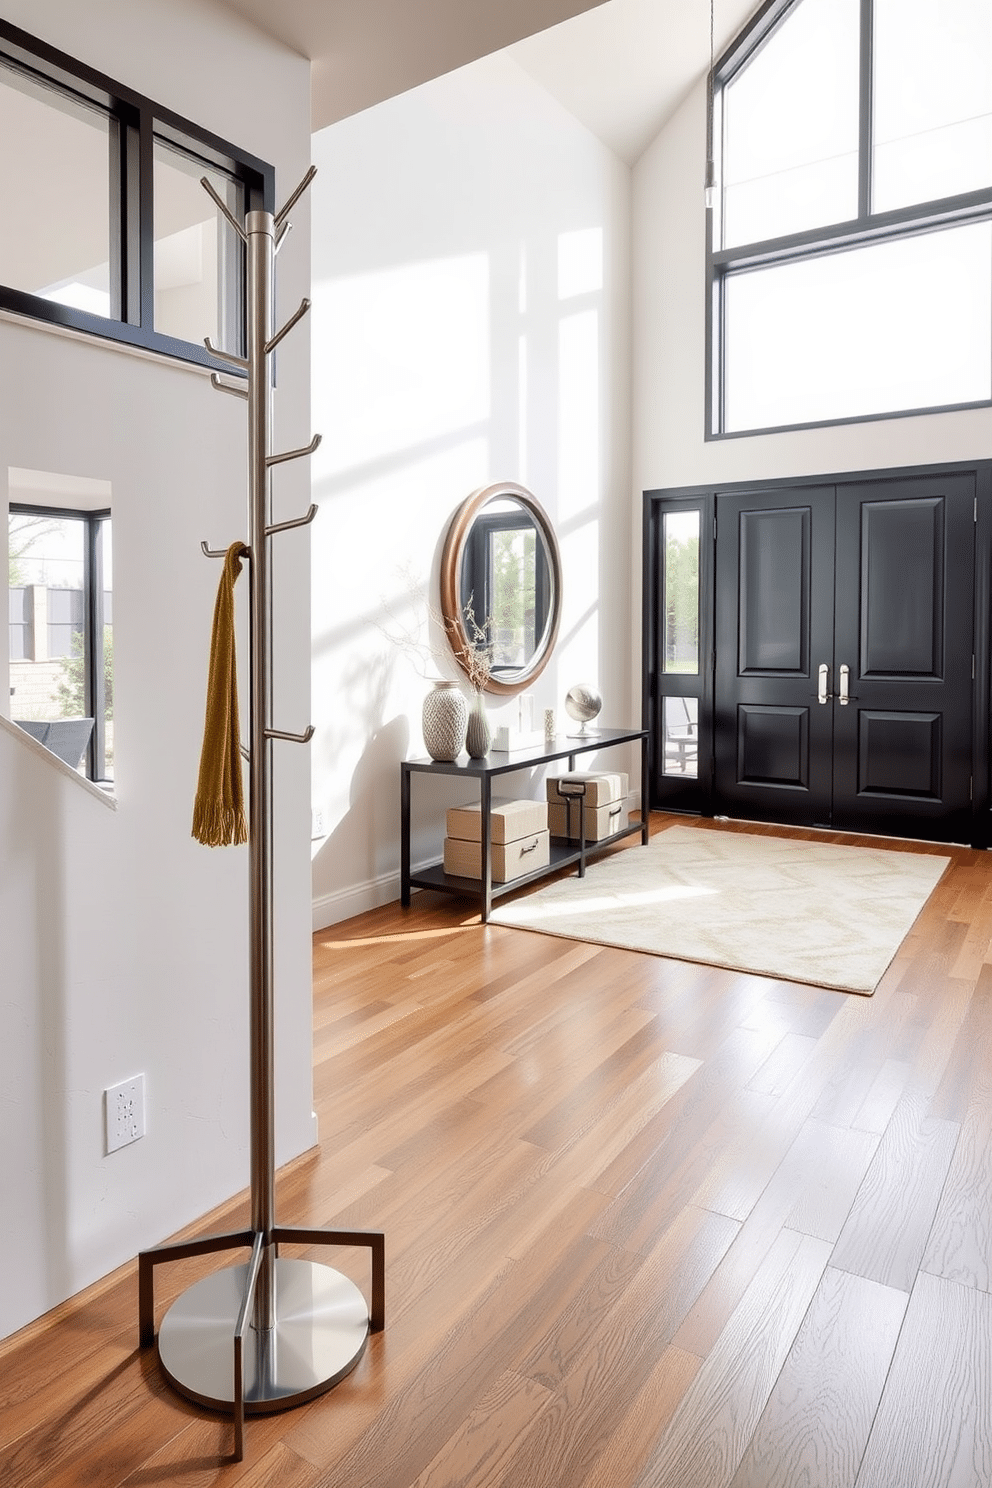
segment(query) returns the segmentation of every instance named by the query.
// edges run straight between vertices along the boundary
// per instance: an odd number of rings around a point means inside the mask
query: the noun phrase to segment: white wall
[[[705,149],[705,88],[701,82],[640,159],[633,170],[634,430],[634,500],[639,513],[641,490],[662,487],[886,468],[933,462],[987,458],[992,448],[992,410],[982,409],[704,442],[705,300],[705,219],[703,196]]]
[[[4,320],[0,324],[0,498],[10,466],[86,476],[111,484],[114,556],[116,811],[5,727],[0,734],[0,1335],[8,1333],[246,1185],[248,1179],[246,851],[203,849],[189,835],[202,723],[210,620],[220,568],[199,555],[200,539],[220,546],[246,533],[244,404],[213,393],[202,375]],[[218,9],[179,0],[89,0],[1,0],[4,17],[277,166],[277,194],[285,197],[309,159],[308,64]],[[280,1161],[312,1144],[307,762],[283,744],[276,753],[277,1139]],[[307,722],[309,685],[308,566],[305,534],[291,534],[279,549],[277,569],[277,725],[296,730]],[[280,351],[276,416],[278,448],[309,438],[309,350],[306,329],[298,329]],[[109,1157],[103,1151],[103,1090],[138,1071],[146,1076],[148,1135]],[[305,293],[309,279],[308,215],[304,207],[279,262],[282,313]],[[276,478],[276,517],[305,510],[309,472],[288,466]]]
[[[581,679],[601,685],[604,723],[626,723],[638,716],[627,642],[631,539],[629,511],[629,170],[510,59],[500,53],[315,134],[313,424],[325,437],[314,463],[313,610],[314,804],[324,812],[327,839],[314,847],[314,924],[321,926],[398,895],[400,760],[423,753],[419,709],[429,685],[382,629],[397,631],[424,613],[409,588],[434,577],[443,533],[456,506],[476,488],[498,480],[517,480],[533,491],[556,525],[564,561],[564,617],[555,658],[533,688],[536,710],[561,705],[568,686]],[[449,795],[425,790],[415,822],[414,862],[438,850]],[[537,784],[515,776],[512,787],[524,795]]]

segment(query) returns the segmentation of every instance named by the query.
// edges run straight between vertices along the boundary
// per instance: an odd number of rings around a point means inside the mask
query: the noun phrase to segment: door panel
[[[813,823],[824,820],[830,809],[832,736],[831,708],[817,702],[817,669],[832,653],[834,516],[833,488],[805,488],[761,493],[719,495],[717,501],[715,734],[713,759],[717,810],[764,819]]]
[[[849,703],[834,705],[833,823],[842,828],[963,841],[971,838],[972,664],[974,634],[974,483],[970,476],[951,476],[838,487],[837,496],[837,592],[835,634],[835,663],[850,666]]]
[[[941,796],[942,720],[939,714],[913,714],[861,709],[858,719],[858,794],[862,797],[870,795],[876,798],[907,796],[939,801]]]
[[[860,592],[863,597],[861,634],[862,676],[937,676],[942,650],[944,543],[944,500],[938,497],[915,500],[865,500],[861,502]],[[848,504],[842,500],[842,512]]]
[[[811,565],[811,513],[809,508],[777,510],[741,511],[739,534],[740,604],[739,675],[773,674],[809,675],[809,622],[808,601]]]
[[[737,778],[739,783],[754,786],[789,786],[809,790],[809,708],[781,708],[741,705],[738,710],[738,749]]]

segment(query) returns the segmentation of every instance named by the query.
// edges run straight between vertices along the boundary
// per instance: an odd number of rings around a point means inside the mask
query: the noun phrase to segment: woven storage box
[[[625,799],[628,793],[628,776],[626,772],[606,773],[592,773],[575,772],[559,777],[551,777],[546,780],[547,800],[554,804],[581,793],[586,808],[598,808]]]
[[[492,844],[504,844],[545,831],[548,826],[548,807],[545,801],[502,799],[493,799],[490,812]],[[447,811],[447,835],[449,839],[460,839],[476,843],[481,843],[481,804],[476,802],[465,806],[452,808]]]
[[[509,842],[493,843],[491,850],[492,882],[503,883],[549,865],[550,857],[549,831],[545,829]],[[444,841],[444,872],[455,876],[476,879],[481,878],[481,842],[448,837]]]
[[[629,803],[625,800],[618,800],[599,807],[583,807],[579,801],[567,802],[563,800],[549,804],[549,827],[551,836],[579,841],[580,813],[584,820],[584,836],[587,843],[600,841],[629,826]]]

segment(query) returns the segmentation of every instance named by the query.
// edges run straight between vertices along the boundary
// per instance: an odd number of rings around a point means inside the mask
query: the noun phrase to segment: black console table
[[[584,875],[587,856],[638,832],[645,846],[649,838],[648,812],[645,805],[649,735],[646,729],[602,729],[583,735],[564,736],[533,749],[508,752],[493,750],[482,760],[460,757],[452,762],[427,759],[407,760],[401,764],[401,904],[409,907],[412,888],[433,889],[480,898],[483,923],[489,919],[493,900],[562,867],[578,864],[579,877]],[[606,838],[592,842],[585,842],[583,810],[578,842],[552,836],[549,865],[501,884],[492,883],[491,840],[492,781],[495,777],[567,759],[569,772],[574,771],[577,756],[633,742],[641,744],[640,788],[641,819]],[[442,863],[430,865],[414,873],[411,869],[411,786],[413,774],[448,776],[478,783],[480,793],[481,837],[481,879],[467,878],[446,874]]]

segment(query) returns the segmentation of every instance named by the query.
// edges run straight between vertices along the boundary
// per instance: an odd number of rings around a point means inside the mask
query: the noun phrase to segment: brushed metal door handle
[[[849,683],[850,669],[848,665],[842,664],[839,669],[839,702],[841,706],[847,706],[849,701]]]
[[[829,699],[828,687],[829,671],[829,665],[825,663],[821,663],[818,668],[818,679],[817,700],[820,705],[825,705]]]

